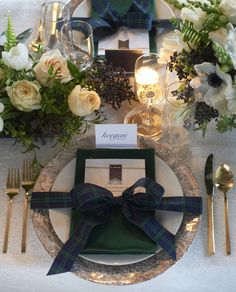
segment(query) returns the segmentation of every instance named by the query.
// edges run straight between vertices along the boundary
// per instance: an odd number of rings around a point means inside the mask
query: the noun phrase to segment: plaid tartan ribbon
[[[68,207],[77,208],[83,215],[72,237],[66,242],[56,257],[47,275],[62,273],[70,271],[77,257],[81,252],[85,246],[89,237],[90,233],[95,226],[102,224],[106,222],[112,206],[119,205],[125,218],[138,227],[151,239],[160,246],[170,255],[172,259],[176,260],[175,240],[175,236],[166,229],[159,223],[155,220],[155,209],[181,212],[193,214],[201,214],[202,210],[202,202],[200,197],[172,197],[162,198],[164,192],[164,188],[150,178],[142,178],[123,192],[121,197],[113,197],[112,193],[108,190],[99,186],[87,183],[83,183],[75,186],[70,193],[60,192],[33,192],[31,202],[31,209],[68,208]],[[135,193],[136,187],[145,187],[146,193],[141,192]]]

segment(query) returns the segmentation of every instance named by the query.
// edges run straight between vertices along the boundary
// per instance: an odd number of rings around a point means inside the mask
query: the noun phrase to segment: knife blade
[[[214,255],[215,253],[215,246],[214,227],[214,221],[213,202],[214,190],[213,171],[213,154],[210,154],[207,159],[206,161],[205,168],[205,181],[207,196],[207,208],[208,236],[208,255]]]

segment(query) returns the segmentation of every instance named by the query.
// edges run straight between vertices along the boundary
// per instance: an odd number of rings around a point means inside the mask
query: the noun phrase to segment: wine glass
[[[62,49],[64,56],[76,65],[82,70],[84,70],[91,66],[93,60],[94,52],[93,35],[93,31],[91,25],[86,22],[77,20],[72,20],[65,24],[64,24],[61,30],[61,37]]]
[[[49,2],[46,4],[42,6],[41,13],[42,33],[45,45],[45,50],[49,50],[57,48],[60,48],[60,31],[62,26],[69,20],[70,14],[69,7],[66,3],[58,1],[59,2]]]
[[[134,108],[125,118],[125,123],[132,123],[137,124],[138,130],[139,135],[147,137],[154,137],[158,140],[161,136],[162,130],[163,110],[165,90],[166,76],[166,65],[160,64],[158,54],[154,53],[151,53],[140,56],[137,60],[136,59],[134,76],[135,80],[135,92],[137,98],[141,104],[140,106]]]

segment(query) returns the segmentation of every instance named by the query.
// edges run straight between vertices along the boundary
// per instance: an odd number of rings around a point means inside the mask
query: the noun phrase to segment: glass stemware
[[[158,140],[160,138],[162,131],[163,107],[163,103],[165,91],[166,75],[166,66],[158,63],[159,56],[154,53],[143,55],[137,59],[135,66],[135,90],[137,98],[140,101],[141,105],[133,109],[126,117],[124,122],[137,124],[138,130],[139,135],[147,137],[154,137]]]
[[[167,143],[177,155],[183,159],[187,158],[189,153],[189,148],[190,138],[189,131],[193,129],[194,124],[195,104],[195,99],[194,95],[184,99],[180,99],[178,96],[178,92],[183,82],[177,81],[168,85],[166,91],[166,97],[164,109],[163,132],[162,138],[162,142]]]
[[[86,69],[91,66],[93,59],[94,54],[93,33],[92,27],[87,22],[74,20],[64,24],[61,30],[61,37],[62,49],[64,56],[70,60],[82,70]]]
[[[67,22],[68,22],[70,15],[69,7],[66,3],[58,1],[59,2],[49,2],[46,4],[42,6],[41,13],[42,32],[45,45],[45,50],[49,50],[57,48],[60,48],[60,30],[63,25]]]

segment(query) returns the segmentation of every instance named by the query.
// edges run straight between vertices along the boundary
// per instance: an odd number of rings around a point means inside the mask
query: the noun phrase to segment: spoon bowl
[[[215,175],[215,184],[218,189],[224,193],[226,193],[232,189],[234,184],[233,174],[231,169],[230,168],[227,164],[223,164],[217,168]]]
[[[215,185],[224,195],[224,208],[225,226],[226,246],[226,251],[227,255],[230,255],[231,253],[230,234],[229,229],[228,208],[228,203],[227,192],[231,190],[233,188],[234,182],[233,175],[232,171],[228,165],[224,164],[221,164],[217,169],[215,175]]]

